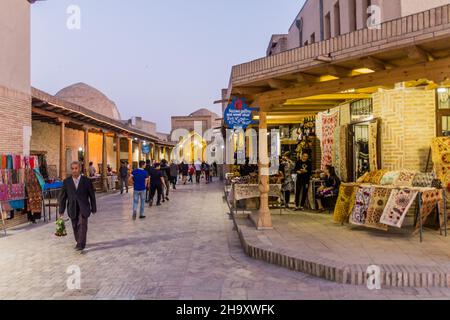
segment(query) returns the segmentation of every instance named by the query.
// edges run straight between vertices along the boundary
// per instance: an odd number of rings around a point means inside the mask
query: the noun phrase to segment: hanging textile
[[[391,192],[391,189],[387,188],[379,187],[375,187],[370,201],[366,219],[365,224],[366,227],[387,231],[388,230],[388,226],[380,223],[380,221],[386,205],[389,200]]]
[[[27,169],[27,183],[26,185],[28,197],[28,210],[33,213],[38,213],[42,212],[42,191],[39,183],[35,173],[33,170],[29,169],[28,171]]]
[[[7,156],[5,155],[3,155],[1,156],[2,160],[2,165],[1,169],[3,170],[7,168]]]
[[[371,122],[369,125],[369,163],[370,169],[371,171],[375,171],[379,169],[378,166],[378,121],[374,121],[376,122]]]
[[[12,201],[9,201],[9,205],[10,205],[12,209],[17,210],[23,210],[25,207],[25,201],[23,200],[16,200]]]
[[[394,184],[395,186],[400,187],[411,187],[413,186],[413,182],[417,172],[413,171],[403,170],[405,171],[401,171],[398,178]]]
[[[316,117],[316,135],[319,140],[322,141],[322,136],[323,130],[322,132],[323,118],[323,113],[318,113],[318,115]]]
[[[385,170],[378,170],[369,175],[370,177],[369,183],[372,184],[376,185],[380,185],[383,177],[389,171]]]
[[[389,226],[401,228],[408,211],[414,202],[418,195],[418,191],[414,191],[409,189],[402,189],[400,190],[392,190],[388,203],[386,206],[381,219],[380,218],[380,222]]]
[[[6,169],[10,169],[9,170],[13,169],[13,159],[12,155],[7,155],[7,165]]]
[[[339,109],[329,114],[323,114],[322,123],[322,154],[321,169],[324,170],[327,165],[332,165],[333,160],[333,153],[334,133],[336,128],[339,124]]]
[[[335,223],[344,224],[342,223],[348,222],[349,217],[351,212],[352,212],[355,201],[356,195],[358,191],[359,187],[351,184],[346,184],[342,183],[340,187],[339,194],[335,207],[333,219]]]
[[[334,136],[333,141],[334,141],[332,149],[333,156],[332,161],[332,165],[335,169],[337,176],[341,179],[341,156],[340,135],[340,131],[341,127],[337,126],[334,132]]]
[[[40,172],[39,168],[36,168],[33,170],[37,178],[39,183],[42,190],[44,189],[45,185],[46,184],[44,179]]]
[[[422,220],[422,224],[425,224],[426,221],[429,216],[434,210],[439,203],[443,198],[443,191],[441,190],[432,189],[432,190],[423,191],[422,194],[422,203],[420,215],[420,219]],[[415,227],[415,233],[419,232],[420,226],[420,220],[418,220]]]
[[[433,180],[436,179],[436,176],[434,172],[430,173],[417,173],[414,178],[413,183],[413,187],[430,188],[432,187]]]
[[[358,191],[356,195],[355,202],[352,213],[350,219],[350,223],[355,225],[359,225],[361,226],[365,224],[365,222],[369,205],[374,189],[373,187],[361,187]]]
[[[440,179],[442,183],[442,187],[446,189],[446,197],[447,203],[450,203],[450,137],[440,137],[434,139],[432,145],[432,158],[434,166],[435,171],[438,179]],[[440,223],[443,223],[442,218]]]
[[[340,177],[342,182],[349,182],[347,166],[348,161],[347,157],[348,153],[348,125],[340,126],[339,135],[340,155]]]

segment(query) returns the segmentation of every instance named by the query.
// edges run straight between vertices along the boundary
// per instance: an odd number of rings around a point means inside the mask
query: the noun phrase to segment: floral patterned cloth
[[[341,152],[340,157],[340,177],[342,182],[348,182],[349,180],[347,168],[347,151],[348,129],[348,125],[343,125],[345,126],[341,126],[340,131],[339,139],[340,151]]]
[[[335,207],[333,219],[335,223],[344,224],[342,223],[348,222],[349,217],[354,205],[356,197],[357,192],[359,188],[358,186],[351,184],[341,184],[338,198]]]
[[[369,205],[374,189],[373,187],[363,187],[358,190],[356,196],[355,203],[353,209],[350,220],[351,223],[355,225],[364,225],[366,220]]]
[[[258,198],[260,197],[259,185],[253,184],[234,184],[234,196],[232,191],[230,193],[229,200],[231,201],[235,200],[237,201],[245,199]],[[269,195],[271,197],[276,197],[281,198],[282,196],[281,188],[282,188],[281,184],[270,184],[270,188]]]
[[[388,171],[386,170],[378,170],[374,172],[370,175],[369,183],[368,181],[368,183],[376,185],[380,185],[381,183],[381,181],[384,176]]]
[[[380,187],[375,187],[369,205],[365,222],[365,226],[371,228],[387,231],[389,226],[380,223],[381,218],[385,208],[390,196],[392,190],[388,188]]]
[[[417,173],[414,178],[413,183],[413,187],[429,188],[432,187],[432,183],[435,178],[436,180],[436,176],[434,172],[432,173]]]
[[[385,208],[382,216],[379,223],[394,227],[401,228],[408,211],[417,197],[419,191],[408,189],[402,189],[398,190],[394,189],[391,193],[388,203]]]
[[[403,171],[401,171],[398,178],[394,184],[395,186],[400,187],[412,187],[414,179],[417,173],[418,172],[405,170]]]
[[[339,123],[339,110],[330,114],[323,114],[322,119],[322,156],[321,167],[323,171],[327,165],[332,165],[333,159],[333,154],[334,134],[335,130]]]
[[[373,171],[377,171],[378,169],[378,121],[374,121],[376,122],[371,122],[369,125],[369,162],[370,170]]]
[[[443,191],[441,190],[432,189],[432,190],[423,191],[421,195],[422,203],[420,215],[420,219],[422,219],[422,224],[425,224],[426,221],[429,216],[436,208],[436,207],[443,198]],[[418,220],[416,224],[416,228],[415,232],[418,232],[420,228],[420,220]]]
[[[31,170],[27,170],[26,178],[27,180],[26,186],[28,195],[28,203],[27,201],[28,206],[28,210],[33,213],[38,213],[42,212],[42,193],[40,185],[38,180],[34,171],[30,169]]]
[[[340,171],[341,167],[340,162],[341,164],[341,146],[339,142],[340,140],[340,128],[338,125],[335,129],[334,134],[332,152],[333,156],[332,157],[332,165],[335,169],[337,176],[341,178],[341,173]]]

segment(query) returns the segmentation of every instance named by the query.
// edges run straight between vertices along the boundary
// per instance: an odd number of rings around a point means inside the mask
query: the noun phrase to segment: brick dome
[[[112,101],[104,94],[98,90],[84,83],[78,83],[67,87],[59,91],[55,96],[59,98],[82,106],[91,110],[95,112],[116,120],[120,120],[121,117],[116,104]]]

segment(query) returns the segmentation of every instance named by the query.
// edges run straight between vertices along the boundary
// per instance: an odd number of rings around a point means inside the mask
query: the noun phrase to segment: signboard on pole
[[[231,103],[226,107],[224,114],[224,121],[227,127],[231,129],[247,129],[248,126],[252,124],[256,124],[257,122],[253,120],[253,111],[257,111],[259,108],[250,108],[243,98],[233,98]]]

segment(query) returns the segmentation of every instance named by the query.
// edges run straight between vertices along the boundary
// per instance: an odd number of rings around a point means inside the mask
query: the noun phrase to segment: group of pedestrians
[[[199,185],[203,179],[206,184],[213,183],[213,178],[217,173],[217,164],[213,163],[212,165],[205,161],[198,160],[193,163],[189,164],[184,161],[180,164],[179,171],[183,185],[186,185],[187,183],[194,184],[194,176],[195,178],[195,183]]]
[[[156,206],[160,206],[167,201],[169,201],[170,189],[171,183],[175,190],[176,180],[174,181],[171,171],[171,167],[166,160],[162,160],[161,163],[148,161],[140,161],[138,168],[132,171],[131,176],[134,188],[133,203],[133,219],[137,219],[137,212],[139,208],[139,218],[144,219],[146,218],[144,214],[146,202],[151,207],[154,203],[156,195]]]

